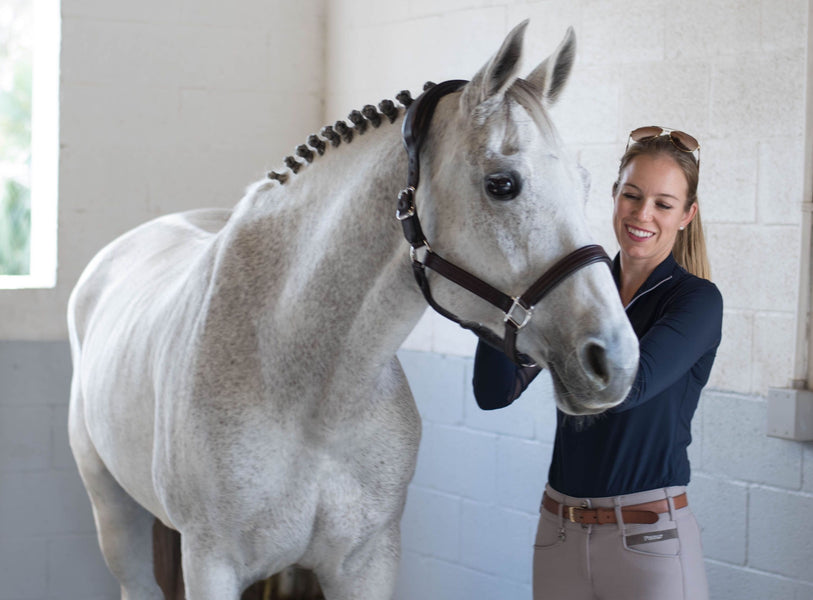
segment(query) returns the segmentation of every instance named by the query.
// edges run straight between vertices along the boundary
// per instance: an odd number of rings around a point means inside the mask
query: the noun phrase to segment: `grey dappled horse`
[[[127,600],[162,598],[153,575],[151,532],[154,517],[181,533],[184,577],[188,599],[235,600],[246,586],[294,563],[315,570],[328,600],[391,599],[399,560],[400,521],[420,439],[420,419],[395,353],[427,306],[413,278],[409,254],[393,209],[407,166],[398,129],[404,109],[389,105],[390,120],[370,110],[351,127],[310,142],[324,156],[303,155],[307,163],[288,158],[289,172],[252,185],[233,210],[198,210],[156,219],[120,236],[90,261],[69,301],[69,327],[74,365],[69,424],[71,445],[94,510],[102,551]],[[586,186],[545,113],[566,82],[575,51],[572,30],[555,52],[522,82],[516,74],[525,22],[512,31],[496,54],[463,89],[440,98],[420,155],[423,178],[415,199],[432,249],[500,289],[519,294],[557,259],[590,242],[583,214]],[[552,369],[558,405],[571,414],[594,413],[623,401],[637,367],[637,344],[606,265],[593,264],[570,276],[542,301],[518,336],[517,350]],[[503,312],[430,272],[434,298],[454,313],[497,332],[503,326]]]

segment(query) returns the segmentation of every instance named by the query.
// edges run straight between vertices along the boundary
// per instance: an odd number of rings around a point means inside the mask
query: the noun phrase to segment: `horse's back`
[[[116,287],[122,287],[125,282],[139,281],[143,288],[160,288],[165,281],[182,275],[211,242],[214,235],[221,230],[231,215],[231,211],[224,209],[202,209],[163,216],[145,223],[123,234],[104,247],[88,264],[73,291],[69,302],[68,317],[72,343],[83,342],[87,323],[105,296],[113,294]]]

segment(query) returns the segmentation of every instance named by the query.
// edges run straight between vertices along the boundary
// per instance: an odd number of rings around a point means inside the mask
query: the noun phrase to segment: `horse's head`
[[[511,32],[497,53],[461,91],[441,98],[421,151],[421,183],[415,198],[432,251],[511,296],[519,296],[560,258],[592,242],[583,212],[588,185],[577,164],[565,151],[546,111],[564,87],[574,59],[575,38],[571,29],[555,52],[522,80],[516,74],[525,27],[524,22]],[[623,401],[632,383],[638,363],[638,345],[606,263],[596,263],[577,270],[540,301],[517,337],[517,350],[550,369],[555,386],[557,405],[568,414],[598,413]],[[504,313],[462,288],[430,272],[432,292],[438,303],[467,321],[479,322],[494,332],[502,333]]]

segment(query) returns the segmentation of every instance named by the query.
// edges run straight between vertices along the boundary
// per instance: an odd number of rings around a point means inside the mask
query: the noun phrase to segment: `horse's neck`
[[[349,144],[330,149],[281,187],[277,184],[264,192],[262,186],[242,200],[221,241],[211,307],[223,309],[221,319],[242,315],[242,325],[252,327],[258,345],[271,344],[271,353],[288,352],[318,364],[335,360],[367,364],[372,357],[392,356],[426,307],[410,273],[406,241],[394,216],[395,199],[406,175],[406,162],[397,124],[382,124],[381,129],[367,132]]]

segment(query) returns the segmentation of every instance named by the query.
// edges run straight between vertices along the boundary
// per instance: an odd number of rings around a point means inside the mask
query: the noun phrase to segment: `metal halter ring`
[[[531,319],[534,310],[534,306],[526,307],[519,297],[512,297],[513,303],[504,316],[504,322],[510,322],[519,330],[526,326]],[[521,322],[512,315],[517,307],[526,312],[523,319]]]

